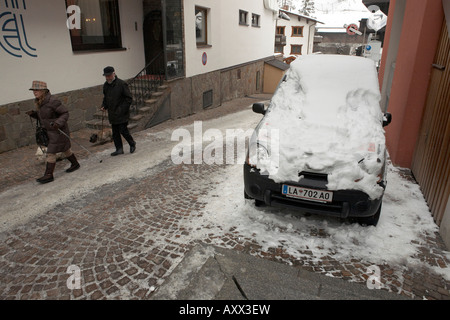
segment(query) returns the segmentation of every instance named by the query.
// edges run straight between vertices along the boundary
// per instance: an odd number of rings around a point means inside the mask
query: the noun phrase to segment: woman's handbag
[[[36,128],[36,133],[35,135],[36,139],[36,143],[40,146],[42,146],[47,147],[49,143],[49,138],[47,132],[47,130],[41,126],[39,119],[37,119]]]

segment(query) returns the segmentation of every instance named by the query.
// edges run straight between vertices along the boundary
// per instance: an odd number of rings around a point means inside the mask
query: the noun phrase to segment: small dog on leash
[[[91,143],[102,142],[112,141],[112,129],[105,128],[105,129],[98,131],[98,132],[91,135],[89,140]]]
[[[35,152],[36,160],[40,162],[44,162],[46,161],[47,147],[38,147],[36,153]],[[61,153],[57,153],[56,156],[57,161],[59,160],[63,160],[64,158],[63,154]]]

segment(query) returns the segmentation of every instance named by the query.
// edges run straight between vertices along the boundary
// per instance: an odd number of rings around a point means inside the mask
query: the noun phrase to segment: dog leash
[[[101,132],[101,138],[99,139],[103,140],[103,136],[104,132],[103,133],[104,125],[103,127],[104,120],[104,116],[106,112],[105,110],[102,110],[102,117]]]

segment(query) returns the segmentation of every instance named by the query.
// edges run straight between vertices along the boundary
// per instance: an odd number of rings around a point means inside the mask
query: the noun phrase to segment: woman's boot
[[[46,165],[46,170],[44,176],[41,176],[43,177],[37,179],[36,181],[43,184],[51,182],[54,180],[53,174],[56,164],[57,163],[51,163],[47,162]]]
[[[71,166],[65,171],[68,173],[72,172],[80,168],[80,165],[77,160],[74,154],[72,152],[72,155],[66,158],[71,162]]]

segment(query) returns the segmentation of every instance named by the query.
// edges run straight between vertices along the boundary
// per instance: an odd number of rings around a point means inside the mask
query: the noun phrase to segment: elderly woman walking
[[[66,107],[62,105],[61,101],[53,97],[47,87],[47,83],[40,81],[33,81],[31,89],[35,97],[35,102],[37,109],[29,111],[26,114],[33,118],[38,119],[43,127],[48,131],[49,143],[47,147],[46,169],[44,175],[36,181],[40,183],[47,183],[54,180],[53,174],[56,163],[56,154],[60,152],[70,161],[71,165],[65,172],[73,172],[81,167],[71,149],[71,144],[70,139],[60,132],[58,128],[69,136],[69,130],[67,122],[69,118],[69,113]]]

